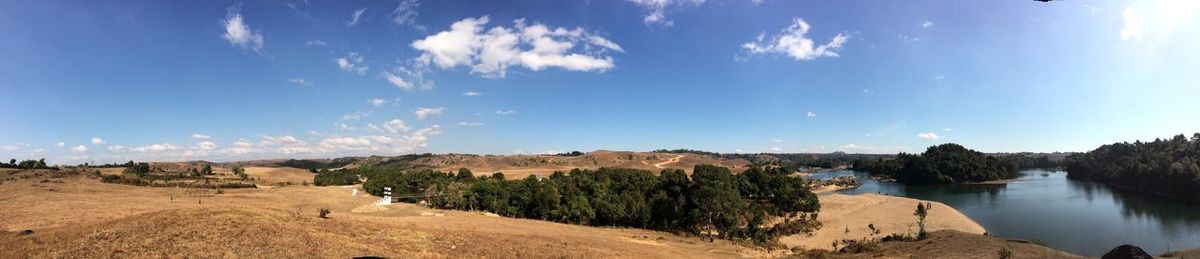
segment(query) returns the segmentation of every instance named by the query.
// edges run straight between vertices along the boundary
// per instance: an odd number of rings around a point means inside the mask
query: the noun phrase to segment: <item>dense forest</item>
[[[357,175],[368,177],[363,189],[374,195],[381,195],[383,187],[393,187],[396,197],[407,202],[427,201],[431,206],[463,210],[481,210],[512,217],[530,218],[585,225],[634,227],[693,234],[710,233],[706,230],[716,230],[719,238],[767,243],[774,242],[778,237],[812,230],[816,226],[815,216],[820,207],[817,199],[801,178],[789,176],[789,172],[776,168],[753,167],[741,174],[732,174],[728,168],[698,164],[690,178],[682,170],[665,170],[657,174],[643,170],[615,168],[603,168],[596,170],[572,170],[568,173],[556,172],[545,179],[534,176],[518,180],[505,180],[503,174],[476,177],[468,169],[461,169],[456,173],[444,173],[430,170],[400,171],[392,168],[370,167],[319,172],[314,181],[319,185],[354,184]]]
[[[901,182],[920,184],[933,184],[977,182],[1018,177],[1017,171],[1020,167],[1018,162],[1006,162],[999,158],[966,148],[958,144],[948,143],[929,147],[924,153],[917,155],[901,153],[893,159],[859,160],[854,164],[854,168],[878,175],[886,176]]]
[[[1190,140],[1181,134],[1169,139],[1157,139],[1152,142],[1116,143],[1102,146],[1089,152],[1071,156],[1067,166],[1068,178],[1099,181],[1120,188],[1200,202],[1200,133],[1195,133]]]

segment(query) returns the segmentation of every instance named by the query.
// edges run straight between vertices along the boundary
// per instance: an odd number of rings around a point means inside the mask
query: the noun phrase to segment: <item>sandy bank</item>
[[[912,234],[918,232],[917,217],[913,215],[918,202],[927,202],[909,198],[872,194],[850,195],[833,194],[820,197],[821,209],[818,219],[824,226],[811,236],[799,235],[783,237],[779,241],[790,247],[803,247],[809,249],[832,249],[831,243],[845,239],[859,240],[886,236],[893,233],[904,234]],[[938,202],[931,202],[933,206],[926,219],[927,231],[954,230],[974,234],[982,234],[987,231],[977,223],[953,208]],[[872,225],[880,232],[876,234],[868,225]]]

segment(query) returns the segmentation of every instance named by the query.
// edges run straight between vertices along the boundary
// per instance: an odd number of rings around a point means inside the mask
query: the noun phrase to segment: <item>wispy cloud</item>
[[[441,115],[443,112],[444,108],[432,108],[418,107],[414,112],[415,116],[419,119],[423,119],[428,116],[437,115]]]
[[[90,140],[92,144],[97,145],[103,145],[107,143],[106,141],[101,138],[97,137],[94,137]]]
[[[934,140],[940,139],[942,137],[932,132],[923,132],[925,133],[921,133],[917,134],[917,137],[921,139]]]
[[[514,114],[517,112],[513,110],[498,110],[494,112],[496,113],[494,114],[503,115],[507,115]]]
[[[469,91],[462,94],[464,96],[479,96],[483,94],[478,92],[473,91]]]
[[[416,20],[419,14],[417,10],[421,3],[417,0],[405,0],[400,2],[396,9],[392,12],[391,19],[394,25],[400,25],[409,26],[415,29],[422,31],[426,30],[426,27],[417,23]]]
[[[468,122],[464,121],[457,124],[460,126],[465,126],[467,127],[482,126],[486,124],[482,122]]]
[[[350,52],[347,56],[338,58],[334,60],[334,61],[342,71],[352,72],[361,75],[365,75],[367,70],[370,69],[368,65],[363,64],[364,60],[363,56],[357,52]]]
[[[934,26],[935,24],[934,22],[927,20],[921,24],[922,29],[923,28],[928,28]]]
[[[382,99],[378,98],[375,98],[367,100],[367,103],[375,107],[380,107],[387,103],[386,102],[386,101]]]
[[[212,138],[211,136],[203,134],[196,133],[191,135],[191,138],[199,140],[208,140]]]
[[[304,86],[311,86],[312,84],[312,82],[308,80],[301,78],[291,78],[287,80],[292,83]]]
[[[811,111],[809,111],[806,113],[806,117],[816,117],[817,115],[817,114]]]
[[[347,27],[351,27],[355,25],[359,22],[360,18],[367,9],[368,8],[361,8],[363,9],[358,9],[354,11],[352,15],[350,20],[346,22],[345,23]]]

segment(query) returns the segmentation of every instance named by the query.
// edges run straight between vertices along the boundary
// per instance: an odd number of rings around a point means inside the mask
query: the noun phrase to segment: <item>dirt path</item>
[[[666,161],[653,164],[657,168],[662,169],[666,168],[664,166],[668,164],[670,164],[678,162],[685,156],[683,155],[677,155],[677,157],[669,159]]]

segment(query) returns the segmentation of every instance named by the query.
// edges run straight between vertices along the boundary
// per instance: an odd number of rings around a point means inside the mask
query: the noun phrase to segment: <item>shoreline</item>
[[[823,227],[810,235],[797,235],[781,237],[780,242],[789,247],[798,247],[814,250],[832,250],[831,242],[845,240],[856,240],[882,238],[891,234],[916,234],[919,229],[917,219],[913,214],[918,202],[933,204],[926,219],[926,231],[931,232],[941,230],[952,230],[972,234],[982,235],[987,232],[981,225],[952,207],[935,201],[928,201],[896,196],[869,194],[846,195],[833,193],[819,196],[822,207],[817,220],[822,223]]]

